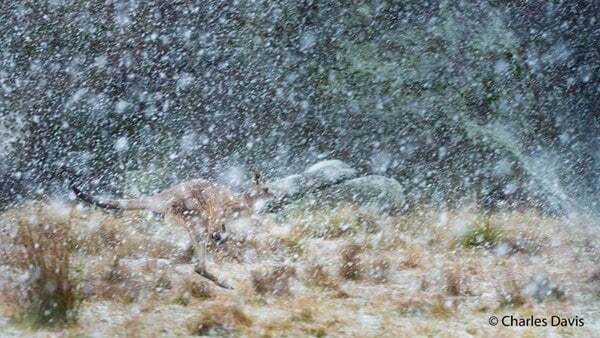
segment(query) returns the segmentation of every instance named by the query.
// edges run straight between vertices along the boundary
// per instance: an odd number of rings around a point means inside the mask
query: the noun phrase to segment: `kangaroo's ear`
[[[254,173],[253,179],[253,183],[256,185],[259,185],[261,182],[261,176],[259,172],[255,170]]]

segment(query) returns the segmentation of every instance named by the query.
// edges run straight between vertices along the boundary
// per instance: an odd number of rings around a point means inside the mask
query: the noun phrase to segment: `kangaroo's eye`
[[[211,237],[213,241],[218,242],[222,240],[222,237],[220,233],[216,232],[215,231],[212,235],[211,233]]]

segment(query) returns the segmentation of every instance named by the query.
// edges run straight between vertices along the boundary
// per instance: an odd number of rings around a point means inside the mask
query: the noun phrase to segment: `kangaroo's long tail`
[[[113,210],[120,211],[125,210],[119,201],[115,200],[100,200],[95,197],[80,190],[76,186],[72,185],[71,190],[75,193],[76,197],[85,202],[107,210]]]

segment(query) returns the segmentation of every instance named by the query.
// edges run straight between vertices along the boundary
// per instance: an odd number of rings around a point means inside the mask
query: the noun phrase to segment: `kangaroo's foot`
[[[226,289],[232,290],[234,288],[219,280],[215,275],[211,273],[206,270],[205,266],[201,265],[202,264],[198,264],[194,266],[194,271],[205,278],[211,281],[220,287]]]

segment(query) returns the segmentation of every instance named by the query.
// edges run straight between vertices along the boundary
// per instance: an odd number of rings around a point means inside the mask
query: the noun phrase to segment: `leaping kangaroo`
[[[252,187],[249,191],[242,194],[235,194],[225,187],[203,179],[198,179],[182,182],[155,194],[133,199],[100,199],[83,192],[75,186],[70,186],[76,196],[83,201],[106,210],[147,210],[169,216],[177,223],[183,226],[189,234],[191,242],[198,259],[194,271],[222,287],[232,289],[228,285],[222,282],[214,275],[208,272],[206,268],[206,245],[209,238],[215,242],[219,242],[224,239],[222,234],[225,230],[225,221],[232,219],[254,215],[256,202],[272,196],[268,189],[261,181],[259,173],[255,173]],[[205,230],[203,244],[199,243],[193,231],[195,225],[201,225]]]

